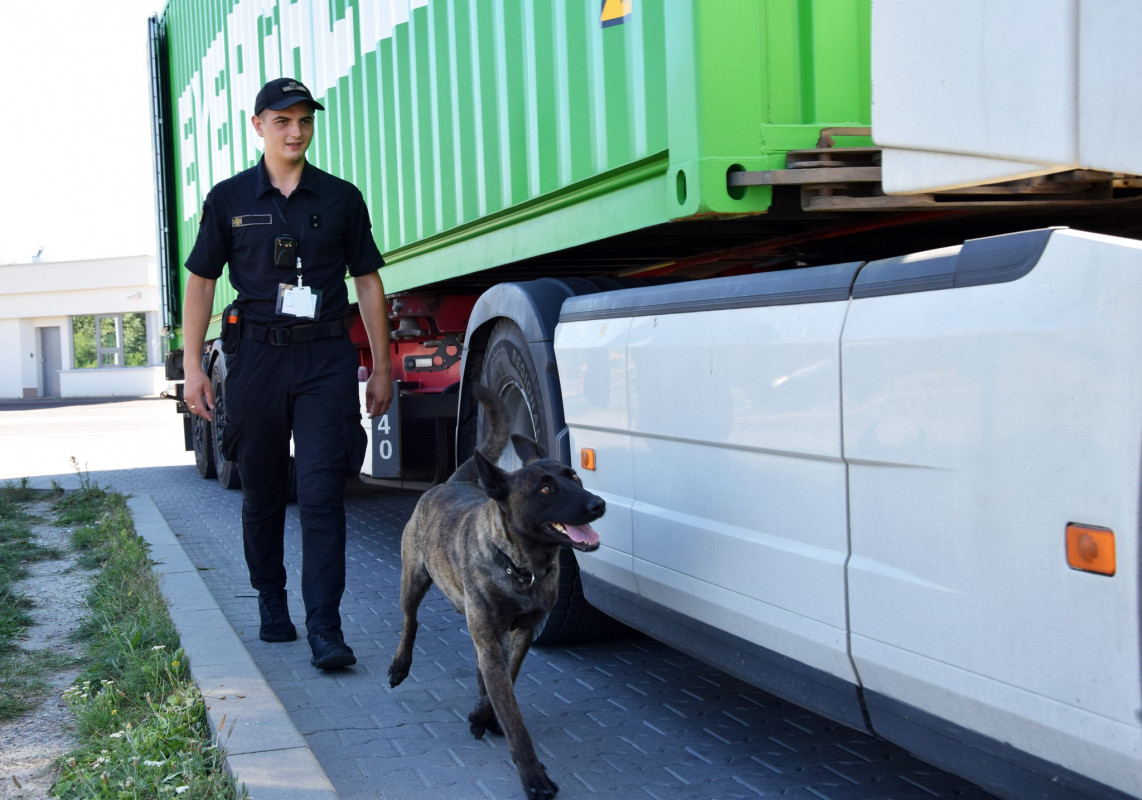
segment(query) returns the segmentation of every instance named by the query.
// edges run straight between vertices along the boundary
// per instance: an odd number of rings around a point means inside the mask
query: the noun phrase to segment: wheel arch
[[[461,386],[457,425],[457,463],[461,463],[475,444],[476,403],[463,384],[480,376],[490,333],[500,319],[509,319],[518,326],[527,342],[547,400],[547,442],[555,442],[556,452],[548,454],[570,464],[569,436],[564,416],[554,348],[554,334],[563,302],[570,297],[622,287],[612,279],[556,278],[543,278],[532,281],[502,283],[489,288],[479,297],[469,317],[461,368]]]

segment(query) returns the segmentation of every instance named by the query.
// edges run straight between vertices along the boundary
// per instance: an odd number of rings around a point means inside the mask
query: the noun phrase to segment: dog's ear
[[[474,458],[481,483],[489,498],[498,501],[506,500],[510,492],[510,488],[507,473],[491,462],[477,449],[474,453]]]
[[[516,453],[524,465],[543,459],[545,454],[541,447],[533,440],[520,434],[512,434],[511,439]]]

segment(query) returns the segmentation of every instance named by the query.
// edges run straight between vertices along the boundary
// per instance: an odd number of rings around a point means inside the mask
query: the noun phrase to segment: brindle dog
[[[574,471],[559,461],[546,459],[536,442],[517,434],[510,437],[524,467],[508,473],[495,465],[509,440],[509,419],[501,399],[477,383],[472,388],[484,412],[477,451],[446,481],[423,494],[402,534],[401,606],[404,614],[401,640],[389,670],[391,687],[399,685],[409,674],[417,629],[416,610],[433,582],[466,618],[477,656],[479,698],[468,718],[471,732],[480,739],[486,731],[506,734],[510,751],[528,798],[553,798],[558,790],[537,757],[514,694],[514,682],[536,632],[557,599],[559,580],[558,552],[563,544],[586,552],[599,548],[599,536],[588,524],[604,514],[605,501],[585,489]]]

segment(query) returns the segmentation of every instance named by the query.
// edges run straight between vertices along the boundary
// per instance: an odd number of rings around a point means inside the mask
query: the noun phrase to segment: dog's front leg
[[[482,738],[485,732],[490,732],[496,735],[502,735],[503,731],[497,719],[489,697],[487,691],[482,672],[477,668],[478,700],[475,707],[468,717],[470,725],[470,731],[474,737],[478,739]]]
[[[521,617],[514,622],[508,634],[507,654],[511,680],[514,686],[523,662],[535,637],[535,632],[545,619],[547,613],[541,612],[536,612]]]
[[[558,791],[558,787],[547,775],[545,768],[537,757],[532,740],[527,730],[514,693],[514,688],[504,644],[493,631],[469,618],[469,627],[475,643],[480,682],[487,695],[482,695],[476,708],[469,717],[473,732],[479,738],[483,731],[477,734],[474,717],[487,715],[486,703],[489,699],[494,715],[507,739],[510,753],[519,773],[524,790],[529,799],[552,798]]]
[[[497,735],[503,735],[503,731],[489,697],[482,672],[477,669],[478,691],[478,703],[469,715],[470,731],[476,739],[481,739],[486,731]],[[514,688],[522,662],[528,651],[534,632],[512,629],[505,637],[507,641],[503,648],[503,656],[508,666],[509,675]]]
[[[432,583],[431,578],[423,564],[410,560],[405,562],[401,583],[401,605],[403,613],[402,631],[398,647],[388,671],[391,687],[396,687],[408,676],[412,662],[413,648],[418,627],[417,614],[419,606]]]

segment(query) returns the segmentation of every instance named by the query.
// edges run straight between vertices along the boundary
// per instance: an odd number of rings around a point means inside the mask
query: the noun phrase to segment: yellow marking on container
[[[624,23],[630,17],[632,10],[633,0],[603,0],[602,5],[600,21],[603,28]]]

